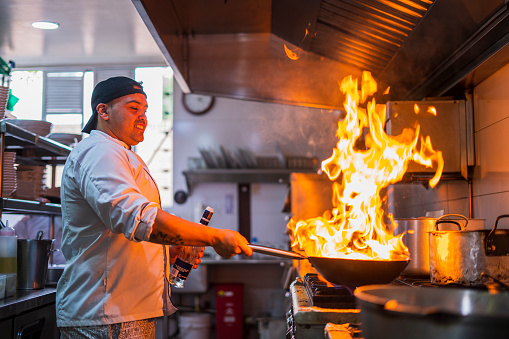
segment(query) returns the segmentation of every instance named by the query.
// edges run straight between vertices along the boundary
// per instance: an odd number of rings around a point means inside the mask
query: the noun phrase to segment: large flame
[[[390,225],[385,224],[380,191],[390,184],[401,180],[411,160],[430,168],[435,164],[437,168],[435,175],[430,181],[430,186],[434,187],[441,177],[443,166],[442,153],[433,149],[429,136],[425,138],[420,137],[420,126],[416,124],[415,129],[405,128],[400,135],[390,136],[385,133],[386,105],[377,105],[374,98],[367,101],[377,90],[377,84],[369,72],[363,72],[361,90],[358,89],[358,80],[350,76],[341,81],[340,88],[346,98],[344,104],[347,116],[338,123],[337,136],[339,140],[331,157],[322,162],[322,169],[333,182],[333,210],[325,212],[323,216],[299,221],[291,220],[287,226],[291,230],[292,246],[303,249],[308,256],[332,257],[337,258],[388,260],[400,260],[408,258],[408,250],[402,241],[402,235],[394,236],[392,229],[396,226],[391,215],[387,215]],[[429,108],[428,112],[436,112],[435,108]],[[359,106],[364,103],[365,109]]]

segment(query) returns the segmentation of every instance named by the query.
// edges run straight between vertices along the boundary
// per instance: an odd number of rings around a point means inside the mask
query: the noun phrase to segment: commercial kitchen
[[[254,255],[222,259],[208,247],[198,269],[192,270],[184,289],[172,288],[171,300],[179,310],[169,317],[168,327],[158,318],[156,338],[479,338],[505,338],[509,332],[509,104],[509,7],[505,0],[299,0],[112,0],[108,1],[0,0],[0,110],[0,158],[2,163],[0,253],[0,332],[4,338],[59,338],[55,317],[55,288],[64,264],[56,262],[57,247],[31,258],[27,256],[29,244],[51,246],[58,244],[60,207],[58,173],[74,144],[82,138],[81,128],[90,115],[90,86],[111,76],[122,75],[142,80],[147,89],[153,83],[161,98],[149,104],[147,138],[137,150],[158,180],[164,210],[197,222],[206,206],[215,208],[209,227],[236,229],[250,241]],[[10,228],[24,216],[44,216],[49,222],[45,238],[13,239]],[[28,97],[15,93],[20,87],[16,72],[41,76],[43,89]],[[40,102],[41,113],[34,118],[25,114],[21,107],[31,101]],[[38,30],[30,25],[37,21],[49,21],[60,26],[54,30]],[[142,70],[169,69],[155,81],[142,75]],[[16,266],[8,266],[8,244],[16,243]],[[25,182],[34,182],[31,193],[21,190]],[[77,127],[68,123],[71,115],[80,116]]]

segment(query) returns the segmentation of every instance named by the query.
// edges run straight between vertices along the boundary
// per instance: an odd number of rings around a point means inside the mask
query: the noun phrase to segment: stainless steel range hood
[[[153,35],[184,92],[192,92],[233,98],[328,108],[342,106],[342,99],[338,89],[338,81],[350,74],[358,78],[363,70],[371,71],[381,86],[391,86],[390,100],[417,100],[431,96],[462,96],[465,90],[477,84],[509,61],[507,43],[509,39],[509,9],[504,0],[397,0],[151,0],[132,0],[140,15]],[[285,51],[285,47],[295,55],[292,60]]]

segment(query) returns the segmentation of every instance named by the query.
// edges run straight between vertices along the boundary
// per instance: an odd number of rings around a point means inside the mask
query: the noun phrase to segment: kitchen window
[[[138,68],[121,70],[113,69],[101,69],[90,71],[45,70],[29,71],[13,71],[10,87],[13,94],[20,99],[11,113],[15,117],[19,119],[46,120],[53,124],[52,133],[71,133],[80,134],[82,127],[88,120],[91,114],[90,99],[95,83],[110,77],[120,75],[127,76],[143,82],[144,89],[148,97],[149,109],[147,113],[149,124],[145,133],[145,141],[135,147],[134,151],[141,156],[149,167],[152,174],[159,186],[163,207],[172,207],[173,200],[173,73],[170,67],[140,67]],[[57,183],[60,182],[60,169],[57,169]],[[46,186],[52,187],[49,181]]]
[[[80,128],[83,123],[85,72],[44,72],[43,81],[43,101],[42,120],[50,121],[53,125],[52,133],[80,133]]]

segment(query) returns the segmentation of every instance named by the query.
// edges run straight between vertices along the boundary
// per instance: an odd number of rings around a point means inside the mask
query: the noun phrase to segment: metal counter
[[[0,320],[18,315],[36,308],[55,303],[56,293],[56,288],[45,288],[40,290],[17,290],[15,295],[11,297],[0,299]]]

